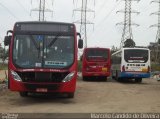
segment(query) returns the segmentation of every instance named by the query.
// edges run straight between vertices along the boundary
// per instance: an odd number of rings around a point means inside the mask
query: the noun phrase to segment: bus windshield
[[[89,61],[107,61],[108,57],[108,51],[107,50],[99,49],[87,49],[86,54],[86,59]]]
[[[24,68],[64,68],[68,67],[72,65],[74,61],[74,38],[73,36],[55,35],[40,35],[42,34],[36,35],[21,35],[16,34],[14,37],[14,40],[13,45],[14,43],[13,50],[13,62],[17,67]]]
[[[148,50],[136,49],[127,49],[125,50],[124,51],[124,58],[126,62],[131,63],[146,63],[147,62],[149,57],[148,54]]]

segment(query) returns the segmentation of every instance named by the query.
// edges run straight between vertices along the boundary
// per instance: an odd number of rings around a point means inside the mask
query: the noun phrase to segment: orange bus
[[[73,98],[76,86],[77,70],[77,35],[81,34],[77,34],[75,25],[71,23],[49,22],[17,22],[14,26],[13,31],[8,31],[7,34],[4,41],[5,45],[9,45],[9,53],[8,76],[8,86],[11,91],[17,91],[21,94],[19,95],[24,97],[28,95],[28,93],[32,92],[41,93],[56,92],[63,93],[67,93],[69,98]],[[79,48],[83,48],[83,42],[80,38],[79,43]],[[11,34],[13,35],[8,35],[8,32]]]
[[[91,78],[96,78],[100,79],[105,80],[107,81],[107,77],[110,76],[111,61],[110,50],[111,49],[105,48],[85,48],[83,52],[82,61],[82,76],[83,80],[87,80]]]

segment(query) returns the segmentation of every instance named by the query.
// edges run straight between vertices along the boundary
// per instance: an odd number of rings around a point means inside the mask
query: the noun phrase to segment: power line
[[[111,14],[119,5],[121,2],[120,0],[118,3],[117,2],[115,6],[113,6],[113,7],[105,17],[95,26],[97,27],[101,25],[99,24],[102,24]]]
[[[111,14],[119,5],[121,2],[120,0],[119,3],[118,1],[114,7],[113,5],[113,7],[109,12],[101,21],[96,24],[95,28],[97,29],[103,24],[105,24],[102,22],[106,21],[106,20]],[[91,33],[89,37],[90,37],[95,34]],[[102,28],[101,30],[103,31]],[[96,18],[98,18],[97,16]],[[104,28],[104,25],[103,26]]]
[[[6,9],[9,14],[16,19],[19,20],[7,7],[1,3],[0,4],[1,6]]]
[[[23,8],[23,9],[29,16],[32,20],[33,19],[29,12],[30,11],[27,11],[23,5],[24,4],[20,4],[22,3],[18,0],[15,1]]]
[[[107,0],[104,0],[106,1],[102,3],[100,7],[97,11],[96,13],[98,13],[98,15],[101,13],[107,2]]]

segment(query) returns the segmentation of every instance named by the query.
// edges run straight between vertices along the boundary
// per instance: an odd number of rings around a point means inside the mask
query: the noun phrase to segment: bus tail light
[[[61,81],[64,82],[68,82],[74,77],[75,73],[75,71],[74,71],[70,73]]]
[[[123,64],[122,69],[122,71],[125,71],[125,66]]]

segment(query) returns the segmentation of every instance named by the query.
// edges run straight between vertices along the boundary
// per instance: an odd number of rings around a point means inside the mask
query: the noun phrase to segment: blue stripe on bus
[[[150,73],[137,73],[125,72],[121,72],[119,76],[121,78],[149,78],[150,77]]]

